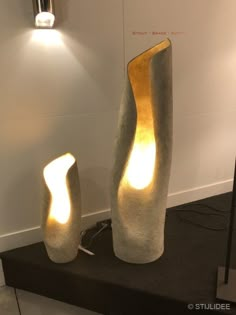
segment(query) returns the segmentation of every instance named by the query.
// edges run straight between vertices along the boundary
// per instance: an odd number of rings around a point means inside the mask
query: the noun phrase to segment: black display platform
[[[218,268],[217,283],[217,298],[219,298],[225,301],[228,301],[236,303],[236,270],[234,269],[229,269],[229,282],[227,283],[225,283],[225,267],[220,267]]]
[[[219,265],[223,266],[225,258],[227,231],[214,231],[205,229],[180,220],[178,212],[168,209],[167,216],[165,238],[165,251],[163,256],[156,262],[144,265],[133,265],[121,261],[114,256],[112,248],[112,236],[110,230],[103,232],[95,241],[91,250],[95,252],[96,256],[89,256],[81,252],[76,260],[72,263],[60,265],[52,263],[48,258],[43,244],[39,243],[0,254],[2,261],[7,285],[59,300],[105,314],[127,314],[132,315],[141,314],[145,315],[160,314],[191,314],[195,311],[188,309],[188,304],[197,304],[196,308],[201,303],[210,304],[211,310],[202,310],[202,313],[236,314],[236,306],[231,303],[231,310],[219,311],[211,309],[215,303],[227,303],[216,299],[217,271]],[[230,210],[231,194],[224,194],[202,200],[199,202],[224,210]],[[188,217],[198,223],[216,226],[221,217],[207,216],[202,216],[192,213],[187,213]],[[232,255],[232,267],[236,265],[236,247]],[[199,210],[192,202],[187,208]],[[186,212],[180,215],[186,217]]]

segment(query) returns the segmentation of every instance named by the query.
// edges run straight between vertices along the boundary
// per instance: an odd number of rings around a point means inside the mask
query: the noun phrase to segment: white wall
[[[109,209],[109,175],[114,135],[124,75],[122,12],[122,2],[115,0],[86,1],[70,0],[56,0],[58,23],[57,30],[35,30],[33,26],[32,0],[9,0],[0,2],[0,121],[0,229],[0,235],[5,237],[0,238],[0,251],[6,249],[8,240],[13,245],[15,232],[39,227],[40,219],[42,167],[52,159],[68,151],[72,152],[78,160],[81,183],[83,214]],[[27,234],[35,240],[39,237],[37,228]]]
[[[89,0],[56,0],[58,23],[57,30],[49,31],[35,30],[33,26],[31,1],[19,0],[9,0],[0,2],[0,97],[0,175],[0,251],[39,239],[42,167],[50,160],[69,150],[77,157],[81,180],[84,214],[109,209],[109,180],[113,142],[116,129],[117,115],[124,78],[124,65],[134,56],[167,36],[171,38],[173,45],[174,115],[174,146],[169,205],[176,204],[231,190],[234,158],[236,150],[236,95],[235,91],[236,73],[236,22],[235,18],[236,4],[234,0],[228,0],[227,5],[221,0],[101,0],[97,1]],[[152,34],[152,32],[169,32],[163,35]]]

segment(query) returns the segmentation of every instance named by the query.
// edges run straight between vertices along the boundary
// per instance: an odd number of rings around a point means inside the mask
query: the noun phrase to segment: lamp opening
[[[59,223],[64,224],[68,222],[70,216],[71,208],[70,199],[67,186],[66,177],[67,173],[70,168],[75,162],[75,158],[69,153],[68,153],[54,160],[45,167],[43,172],[46,184],[51,193],[52,198],[50,206],[50,212],[49,217],[55,220]]]
[[[130,62],[128,68],[128,72],[136,104],[137,118],[135,134],[133,144],[125,173],[125,177],[129,185],[130,186],[137,190],[146,189],[152,182],[154,176],[157,154],[157,147],[154,132],[154,122],[151,98],[152,100],[151,91],[151,87],[149,62],[153,55],[153,51],[149,51],[145,56],[141,55]]]

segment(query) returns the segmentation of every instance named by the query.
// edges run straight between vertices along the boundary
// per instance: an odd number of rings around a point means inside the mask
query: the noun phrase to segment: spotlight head
[[[33,0],[34,15],[35,21],[35,26],[38,28],[52,28],[54,24],[55,20],[55,16],[54,1],[52,0]]]

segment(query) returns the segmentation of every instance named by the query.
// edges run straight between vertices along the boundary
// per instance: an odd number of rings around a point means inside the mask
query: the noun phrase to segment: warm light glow
[[[150,64],[153,56],[170,45],[170,41],[163,41],[162,43],[151,48],[132,60],[130,62],[128,66],[128,73],[136,106],[137,119],[133,145],[129,158],[121,183],[121,190],[128,185],[138,190],[145,189],[151,184],[155,174],[155,169],[159,162],[157,158],[157,148],[155,136],[155,132],[153,114],[152,93],[151,80],[152,74],[150,71]]]
[[[154,171],[155,163],[156,151],[156,147],[155,142],[147,143],[143,143],[135,142],[132,150],[127,169],[127,174],[126,174],[129,184],[133,187],[137,189],[143,189],[151,183]]]
[[[44,44],[46,46],[62,46],[64,45],[63,42],[60,32],[54,29],[34,29],[32,33],[32,40],[35,42]]]
[[[75,161],[75,158],[69,153],[68,153],[56,159],[47,165],[44,169],[44,177],[47,185],[51,193],[52,197],[50,207],[50,211],[49,218],[53,219],[62,224],[64,224],[69,220],[71,208],[69,195],[68,192],[66,180],[66,176],[68,171]]]
[[[41,12],[37,14],[35,18],[35,23],[36,27],[45,28],[52,28],[54,24],[55,20],[55,16],[52,13],[48,12]]]

